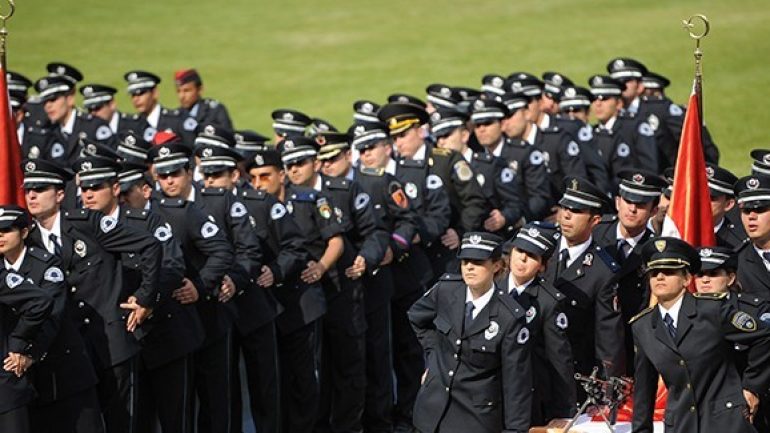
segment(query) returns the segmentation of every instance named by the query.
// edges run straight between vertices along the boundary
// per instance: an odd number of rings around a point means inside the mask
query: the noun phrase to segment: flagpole
[[[8,33],[6,25],[8,19],[12,17],[15,11],[15,0],[8,0],[9,8],[7,14],[0,13],[0,66],[3,70],[7,69],[6,58],[6,44]]]
[[[707,36],[710,30],[710,24],[706,16],[699,14],[695,14],[688,19],[682,21],[684,29],[688,31],[690,37],[696,41],[696,47],[694,51],[695,65],[695,77],[694,90],[697,96],[698,102],[699,116],[702,125],[704,123],[703,112],[702,89],[702,62],[703,52],[700,47],[701,39]],[[702,24],[702,32],[696,32],[696,20]]]

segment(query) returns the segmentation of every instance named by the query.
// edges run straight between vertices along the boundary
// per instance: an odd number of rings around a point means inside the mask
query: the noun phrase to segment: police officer
[[[231,426],[230,399],[230,383],[231,348],[229,335],[235,315],[234,306],[228,302],[235,293],[232,276],[233,268],[233,248],[226,234],[225,219],[212,217],[200,204],[201,194],[193,188],[189,148],[178,141],[154,147],[150,153],[154,172],[161,190],[157,195],[152,206],[171,224],[172,231],[181,241],[187,270],[181,286],[172,292],[172,297],[183,305],[194,304],[205,329],[205,338],[200,348],[194,353],[192,367],[195,391],[200,403],[197,421],[199,432],[228,432]]]
[[[288,109],[277,109],[270,114],[273,121],[272,126],[274,133],[273,142],[276,144],[285,138],[288,138],[305,135],[305,133],[312,120],[309,116],[296,110]]]
[[[278,348],[280,361],[281,419],[282,431],[296,433],[312,431],[316,422],[319,395],[313,342],[315,323],[326,311],[326,302],[320,283],[307,284],[299,277],[312,257],[310,253],[311,249],[317,254],[321,247],[322,236],[327,236],[329,232],[307,227],[317,215],[321,218],[310,191],[288,192],[296,188],[285,183],[284,165],[280,153],[272,149],[263,149],[254,152],[245,165],[255,191],[241,190],[239,194],[256,222],[258,234],[266,229],[269,247],[263,249],[270,272],[260,275],[259,284],[269,284],[272,277],[276,297],[285,309],[276,320]],[[308,247],[308,240],[315,242]],[[273,262],[267,257],[275,257]]]
[[[28,406],[31,431],[40,432],[58,431],[103,432],[103,425],[95,389],[96,377],[81,337],[69,316],[69,308],[66,302],[66,288],[59,258],[36,247],[26,247],[24,240],[28,236],[30,223],[26,211],[15,205],[0,206],[0,238],[2,242],[0,249],[6,271],[17,273],[42,289],[53,301],[51,314],[42,326],[40,333],[31,347],[28,358],[35,363],[34,374],[30,378],[37,394],[35,401]]]
[[[614,276],[617,283],[617,293],[625,330],[626,367],[628,376],[633,375],[633,343],[629,320],[649,305],[649,289],[646,284],[639,252],[642,244],[655,235],[646,223],[657,211],[657,206],[662,189],[666,186],[665,180],[653,173],[642,170],[622,170],[617,174],[621,180],[615,199],[615,208],[618,215],[606,215],[593,230],[593,237],[598,245],[606,250],[621,267]]]
[[[512,297],[524,308],[527,325],[532,343],[533,384],[532,425],[545,425],[554,418],[569,418],[574,416],[576,399],[574,381],[574,369],[572,353],[566,331],[569,324],[563,305],[565,296],[544,280],[541,275],[561,236],[554,224],[534,222],[524,225],[506,245],[510,248],[509,261],[509,273],[498,278],[498,284],[502,291]]]
[[[124,79],[127,83],[127,90],[131,98],[131,102],[135,110],[156,132],[169,130],[180,136],[187,145],[192,147],[198,125],[195,119],[187,116],[185,112],[180,110],[172,110],[161,106],[159,102],[159,92],[157,87],[161,80],[156,74],[139,70],[133,70],[124,74]],[[145,141],[151,141],[150,132],[143,134]]]
[[[185,69],[175,72],[175,82],[177,94],[180,104],[180,111],[186,111],[189,117],[194,118],[199,125],[215,125],[229,130],[233,130],[232,122],[225,106],[219,101],[209,98],[202,97],[203,89],[203,84],[200,76],[196,69]]]
[[[63,186],[71,174],[51,162],[37,160],[23,162],[26,205],[38,223],[29,236],[30,244],[60,256],[70,290],[68,299],[76,305],[72,317],[82,334],[99,379],[97,390],[107,431],[128,431],[132,423],[133,407],[132,379],[135,372],[135,358],[139,347],[132,333],[134,322],[141,322],[155,305],[157,295],[161,250],[158,241],[148,233],[133,229],[119,222],[116,215],[107,215],[97,211],[85,210],[63,211],[60,206],[64,197]],[[140,256],[141,285],[130,295],[135,299],[127,299],[120,257],[122,253],[132,253]],[[106,179],[118,175],[109,169],[98,169],[91,173],[79,176],[80,187],[85,190],[98,187]],[[127,314],[122,310],[125,302],[144,309],[144,314]]]
[[[409,317],[424,349],[427,360],[427,366],[415,407],[414,424],[419,432],[438,432],[498,431],[527,432],[530,425],[532,370],[530,352],[530,330],[526,325],[524,308],[494,284],[494,275],[500,268],[501,238],[489,233],[469,232],[464,234],[459,253],[462,275],[445,274],[435,286],[410,309]]]
[[[652,293],[657,300],[657,304],[648,308],[633,319],[632,326],[636,351],[633,420],[633,432],[652,432],[652,418],[660,375],[665,382],[668,390],[665,420],[667,430],[677,432],[714,432],[718,431],[755,432],[750,423],[757,409],[758,397],[770,386],[770,330],[759,325],[755,317],[725,302],[725,294],[690,294],[687,289],[692,280],[692,274],[699,271],[701,261],[696,250],[682,240],[662,237],[648,241],[642,248],[642,257],[646,267]],[[742,378],[732,358],[732,346],[737,343],[749,346],[748,365]]]
[[[566,190],[559,203],[558,223],[562,231],[557,253],[550,258],[544,278],[566,296],[565,312],[570,324],[567,332],[573,351],[576,372],[589,375],[596,365],[605,376],[619,376],[625,372],[624,351],[624,333],[615,277],[620,267],[607,251],[599,246],[592,236],[592,229],[600,222],[602,210],[606,208],[607,200],[605,193],[584,179],[570,178],[566,184]]]
[[[396,381],[396,402],[393,409],[394,432],[413,431],[412,416],[414,403],[419,387],[419,379],[424,369],[422,351],[407,318],[407,310],[424,292],[433,279],[431,263],[424,249],[435,242],[439,242],[439,238],[445,231],[449,223],[450,206],[447,192],[439,187],[423,162],[405,159],[397,161],[391,157],[393,151],[389,128],[386,124],[369,122],[355,137],[353,146],[360,150],[360,171],[381,171],[394,177],[403,187],[404,198],[395,190],[392,197],[401,206],[408,205],[417,215],[416,234],[411,237],[392,235],[396,245],[393,251],[409,249],[402,254],[395,253],[393,268],[394,288],[392,300],[393,368]]]
[[[93,116],[98,117],[107,122],[114,134],[124,133],[131,131],[139,134],[146,141],[152,141],[155,131],[140,114],[133,114],[123,113],[118,110],[114,96],[117,91],[114,87],[96,83],[83,85],[78,89],[83,97],[83,107]]]
[[[324,220],[334,220],[334,234],[326,243],[325,253],[316,261],[310,260],[302,274],[303,282],[314,283],[321,280],[327,299],[327,313],[322,322],[320,373],[321,387],[321,405],[316,431],[359,431],[364,407],[365,389],[365,316],[361,278],[365,272],[373,270],[379,263],[384,254],[383,244],[371,237],[377,227],[372,215],[368,195],[363,196],[358,193],[346,197],[345,190],[350,191],[350,184],[344,179],[331,179],[319,174],[321,162],[317,160],[320,141],[304,137],[284,139],[278,146],[287,170],[287,177],[293,187],[311,188],[311,196],[316,197],[317,213]],[[304,230],[321,229],[321,236],[328,236],[326,224],[317,222]],[[333,261],[334,267],[329,266],[326,256],[335,249],[337,241],[340,249]],[[366,242],[370,247],[369,251],[356,248],[355,242]]]
[[[280,312],[278,304],[272,294],[255,281],[265,273],[261,245],[252,216],[234,189],[240,174],[237,168],[241,155],[231,148],[234,143],[226,139],[219,141],[227,147],[215,143],[214,137],[224,138],[227,134],[220,132],[224,128],[207,125],[205,133],[198,136],[211,141],[197,148],[196,154],[200,159],[199,166],[203,174],[205,188],[199,191],[201,202],[217,220],[223,219],[226,232],[234,245],[239,267],[234,278],[238,293],[234,300],[239,314],[233,334],[234,353],[233,374],[233,420],[242,420],[242,409],[238,362],[242,352],[246,366],[248,393],[256,431],[275,431],[278,427],[278,382],[276,342],[274,320]],[[235,422],[232,431],[241,431],[240,423]]]
[[[86,138],[103,142],[113,145],[113,133],[106,121],[88,114],[84,114],[75,109],[75,84],[69,77],[58,75],[41,78],[35,83],[35,87],[46,108],[46,113],[52,125],[51,132],[51,142],[48,153],[39,153],[50,159],[59,161],[67,165],[72,164],[80,155],[79,139]]]
[[[432,260],[435,274],[439,275],[457,267],[456,255],[452,251],[457,250],[462,232],[480,229],[489,213],[488,205],[479,185],[475,180],[473,171],[468,163],[457,153],[449,150],[437,148],[426,143],[421,134],[421,127],[429,122],[428,115],[422,107],[414,104],[397,102],[384,105],[378,113],[378,117],[387,124],[400,158],[405,161],[410,160],[412,164],[424,167],[423,177],[428,178],[428,188],[439,188],[445,186],[450,199],[451,211],[449,227],[441,237],[441,243],[434,243],[432,248],[427,249]]]
[[[709,191],[711,199],[712,218],[714,226],[714,232],[718,245],[727,247],[737,250],[747,241],[748,237],[739,221],[733,222],[739,218],[729,217],[740,211],[737,207],[733,188],[738,178],[728,170],[713,164],[707,164],[706,169]]]
[[[770,200],[767,200],[767,194],[770,190],[770,177],[753,175],[741,178],[734,184],[734,190],[741,213],[741,219],[745,230],[750,240],[743,245],[738,252],[738,266],[737,279],[745,293],[759,296],[770,301],[770,272],[767,267],[770,262],[770,233]]]
[[[545,130],[554,126],[558,126],[555,122],[560,112],[559,104],[564,89],[568,87],[574,86],[574,82],[566,76],[558,72],[548,71],[541,75],[543,86],[543,92],[539,102],[541,114],[537,123],[538,127]]]
[[[468,117],[456,110],[438,109],[431,114],[431,129],[437,140],[437,147],[457,151],[470,164],[475,173],[475,177],[492,209],[484,223],[484,229],[491,232],[496,232],[502,236],[510,235],[522,217],[521,188],[522,181],[503,159],[486,152],[475,152],[468,147],[468,141],[470,134],[466,126]]]

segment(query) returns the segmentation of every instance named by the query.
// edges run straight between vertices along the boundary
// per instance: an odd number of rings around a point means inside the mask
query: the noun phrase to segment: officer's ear
[[[118,198],[120,195],[120,185],[118,182],[114,182],[111,186],[112,194],[113,197]]]
[[[57,188],[55,194],[56,205],[60,205],[64,200],[65,196],[65,192],[63,188]]]
[[[728,212],[735,206],[736,202],[735,198],[733,197],[727,197],[725,204],[725,211]]]
[[[151,186],[147,184],[143,184],[141,187],[141,193],[145,200],[149,200],[151,197],[153,190]]]
[[[25,227],[20,230],[20,235],[23,242],[24,239],[25,241],[28,236],[29,232],[29,228]],[[733,275],[734,277],[734,274]]]
[[[150,93],[153,100],[156,101],[158,100],[158,95],[159,93],[157,85],[155,88],[154,86],[150,92]]]
[[[230,171],[230,178],[232,183],[237,183],[241,176],[240,170],[236,169]]]
[[[734,285],[736,281],[736,272],[733,270],[729,270],[727,271],[728,283],[728,287]]]
[[[684,270],[683,273],[684,284],[683,287],[686,291],[691,284],[693,280],[693,276],[692,275],[688,270]]]
[[[65,97],[65,100],[67,107],[72,108],[75,106],[75,96],[74,92],[69,94],[68,93]]]
[[[620,212],[619,206],[620,208],[620,196],[615,195],[615,207],[616,211]]]
[[[319,172],[321,168],[322,164],[322,162],[317,159],[314,159],[313,162],[313,168],[314,172]]]
[[[470,131],[466,128],[461,128],[460,132],[461,138],[461,140],[463,144],[467,144],[469,140],[470,136]],[[501,126],[502,128],[502,124],[501,122]]]

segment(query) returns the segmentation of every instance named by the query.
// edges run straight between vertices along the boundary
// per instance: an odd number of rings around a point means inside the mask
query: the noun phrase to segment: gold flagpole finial
[[[6,13],[5,8],[0,8],[0,67],[6,68],[6,42],[8,34],[6,24],[8,20],[12,17],[15,11],[15,0],[6,0],[8,3],[8,8]]]
[[[701,76],[701,61],[703,53],[700,47],[701,40],[707,36],[710,30],[710,23],[706,16],[701,14],[696,14],[686,20],[682,20],[683,27],[688,33],[690,37],[696,41],[696,47],[694,53],[696,64],[696,75]]]

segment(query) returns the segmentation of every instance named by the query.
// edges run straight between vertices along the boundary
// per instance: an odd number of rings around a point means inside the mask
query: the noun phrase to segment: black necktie
[[[61,257],[61,247],[58,242],[58,237],[54,233],[50,233],[49,235],[49,239],[52,244],[53,244],[54,252],[55,255]]]
[[[665,323],[668,331],[674,341],[676,338],[676,328],[674,325],[674,321],[672,317],[667,312],[664,316],[663,320]]]
[[[768,251],[762,253],[762,255],[763,259],[767,262],[770,263],[770,252],[766,252]]]
[[[473,321],[473,312],[475,307],[473,303],[474,302],[468,301],[465,305],[465,314],[463,327],[463,331],[469,327]]]
[[[566,270],[569,257],[569,252],[566,248],[562,250],[561,250],[559,254],[559,258],[557,264],[556,276],[558,277],[560,274]]]
[[[520,295],[519,291],[515,288],[514,287],[510,293],[512,299],[517,300]]]
[[[617,245],[618,255],[617,259],[620,264],[624,264],[623,263],[627,257],[627,252],[626,248],[628,247],[630,250],[630,244],[624,239],[619,239]]]

